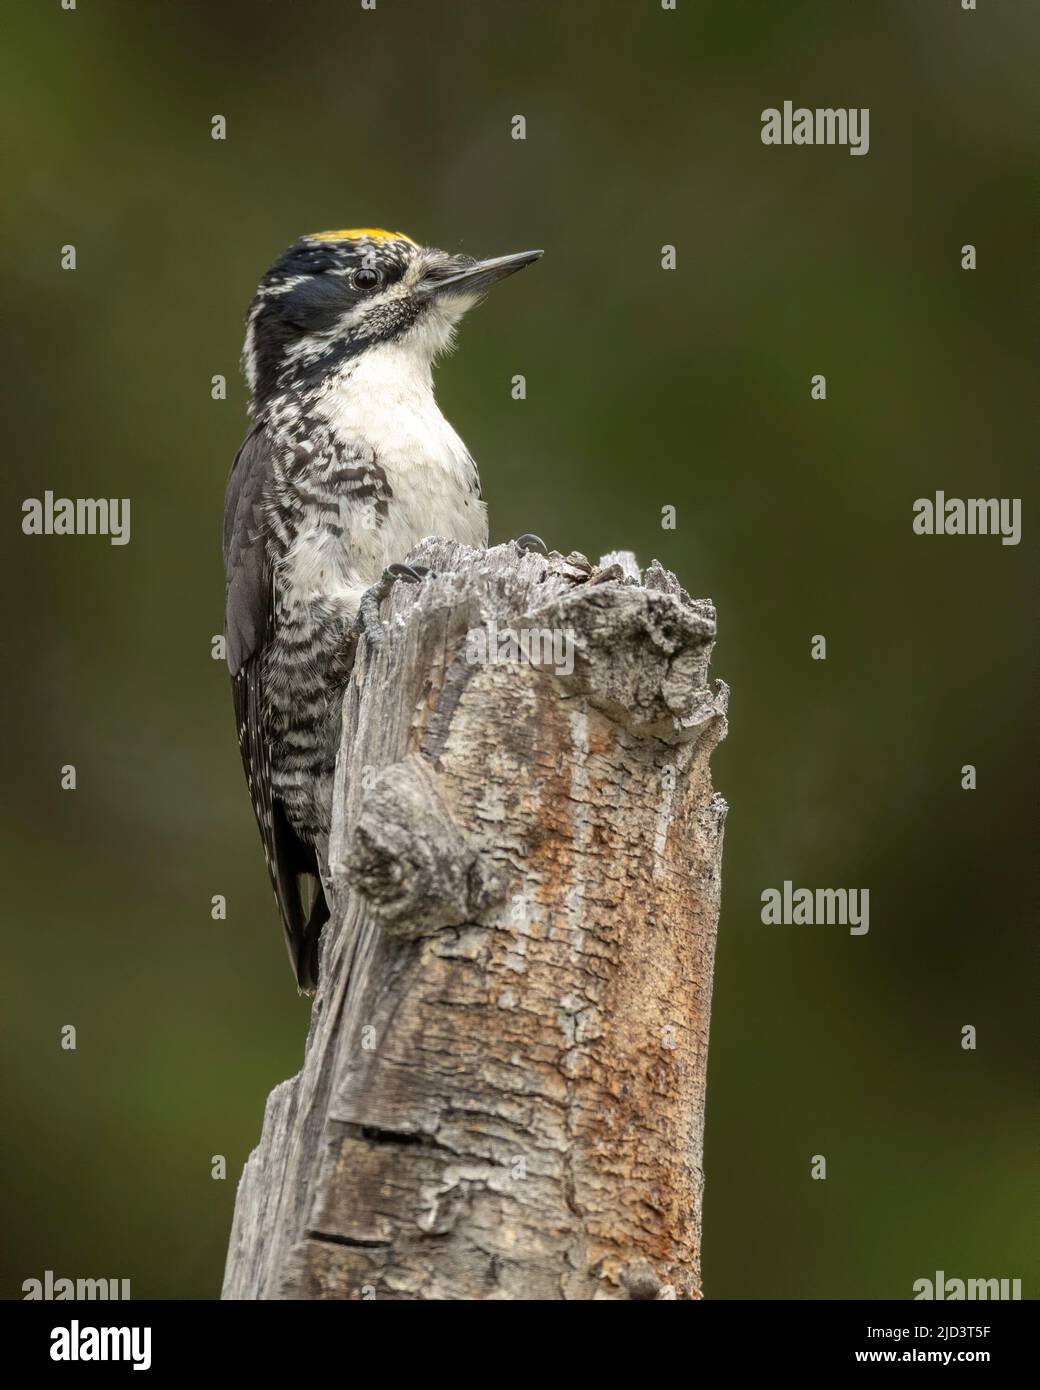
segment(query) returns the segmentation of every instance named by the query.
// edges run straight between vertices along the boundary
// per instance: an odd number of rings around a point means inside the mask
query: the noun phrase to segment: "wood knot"
[[[484,857],[469,844],[444,799],[436,772],[423,757],[413,755],[380,771],[365,795],[356,822],[348,838],[345,859],[333,872],[366,899],[373,913],[385,929],[400,937],[417,937],[434,930],[471,921],[506,893],[504,880]]]

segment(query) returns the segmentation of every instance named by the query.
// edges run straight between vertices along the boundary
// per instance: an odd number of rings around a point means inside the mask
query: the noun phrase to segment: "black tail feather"
[[[310,992],[317,988],[320,938],[322,930],[331,915],[321,880],[316,874],[309,876],[313,896],[308,917],[302,931],[294,942],[295,952],[290,948],[298,985],[301,991]]]
[[[302,840],[291,827],[280,802],[275,799],[272,804],[273,853],[269,866],[276,897],[282,917],[289,957],[301,992],[312,992],[317,986],[320,933],[330,915],[321,879],[316,851]]]

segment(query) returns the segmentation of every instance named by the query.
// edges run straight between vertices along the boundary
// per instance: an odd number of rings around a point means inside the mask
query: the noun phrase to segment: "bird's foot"
[[[548,554],[548,550],[543,540],[538,536],[532,533],[525,533],[515,539],[515,543],[522,550],[527,551],[532,550],[537,551],[543,554]]]
[[[385,569],[379,581],[366,590],[360,601],[358,614],[353,625],[354,639],[362,635],[373,652],[380,648],[384,639],[379,613],[380,604],[388,596],[395,582],[420,583],[429,573],[429,568],[422,566],[412,566],[395,563]]]

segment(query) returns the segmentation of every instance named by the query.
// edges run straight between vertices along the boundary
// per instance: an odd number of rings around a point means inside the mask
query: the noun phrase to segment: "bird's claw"
[[[525,533],[517,538],[515,542],[520,549],[525,551],[534,550],[539,551],[544,554],[548,554],[548,550],[543,540],[533,533]]]
[[[418,583],[430,573],[429,568],[424,566],[411,566],[399,563],[389,565],[384,573],[384,579],[390,578],[394,580],[399,580],[410,583]]]
[[[360,601],[358,613],[352,629],[355,635],[363,634],[366,642],[374,653],[380,648],[384,639],[379,614],[380,604],[389,594],[395,582],[419,583],[431,572],[428,567],[393,563],[385,569],[379,581],[364,592]]]

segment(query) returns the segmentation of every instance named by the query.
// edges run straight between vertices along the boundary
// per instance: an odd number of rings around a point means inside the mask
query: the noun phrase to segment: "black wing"
[[[328,913],[314,848],[297,837],[272,791],[270,741],[267,735],[263,677],[265,649],[273,634],[273,585],[265,538],[264,496],[272,474],[271,444],[263,420],[246,437],[232,465],[225,496],[224,551],[226,586],[225,637],[240,748],[249,792],[260,831],[270,876],[283,922],[289,954],[300,988],[308,991],[316,986],[318,939]]]

